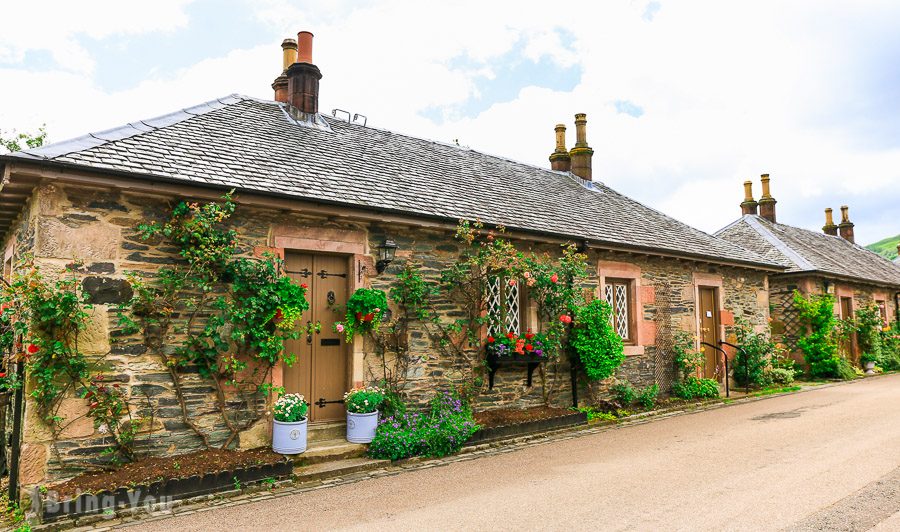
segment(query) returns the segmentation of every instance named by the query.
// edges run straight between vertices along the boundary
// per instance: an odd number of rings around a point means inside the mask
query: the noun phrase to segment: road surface
[[[891,375],[626,427],[431,468],[298,494],[130,526],[129,531],[294,530],[767,530],[900,530],[900,375]]]

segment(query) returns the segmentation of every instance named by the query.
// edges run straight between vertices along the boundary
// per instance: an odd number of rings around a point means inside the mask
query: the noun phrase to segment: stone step
[[[319,422],[308,424],[308,435],[307,440],[309,443],[326,441],[344,438],[346,437],[346,422],[343,420],[339,421]]]
[[[391,464],[391,460],[377,460],[365,458],[350,458],[346,459],[326,462],[304,466],[296,466],[294,470],[295,481],[299,483],[338,477],[351,474],[375,469],[387,466]]]
[[[365,456],[367,445],[350,443],[343,437],[341,438],[315,442],[308,442],[308,448],[304,453],[294,456],[294,461],[295,465],[307,465],[320,464],[324,462],[339,461],[345,460],[351,458],[357,458]]]

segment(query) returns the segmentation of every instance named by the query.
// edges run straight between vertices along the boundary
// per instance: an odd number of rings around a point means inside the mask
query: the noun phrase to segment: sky
[[[900,233],[900,31],[900,1],[756,1],[686,0],[429,2],[420,0],[305,1],[259,0],[52,1],[7,3],[3,8],[4,29],[0,34],[0,131],[33,131],[45,123],[51,142],[163,114],[233,93],[272,99],[271,83],[281,70],[281,41],[303,29],[314,33],[314,62],[321,68],[320,111],[340,109],[366,116],[369,125],[464,146],[548,168],[554,145],[554,124],[567,124],[569,147],[574,143],[574,113],[587,113],[594,179],[706,232],[713,232],[739,217],[743,181],[751,178],[758,198],[760,173],[770,173],[779,221],[817,230],[824,224],[823,208],[848,204],[858,242],[865,244]]]

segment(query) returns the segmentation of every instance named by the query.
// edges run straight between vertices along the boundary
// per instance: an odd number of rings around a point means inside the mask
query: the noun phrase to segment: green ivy
[[[804,353],[805,359],[810,369],[810,376],[817,378],[839,378],[848,376],[841,358],[838,352],[841,333],[839,322],[834,313],[835,298],[830,294],[810,295],[806,298],[798,291],[794,292],[794,301],[800,320],[807,328],[807,333],[797,340],[797,345]]]
[[[605,301],[595,300],[585,305],[576,308],[574,323],[569,340],[571,346],[579,357],[585,370],[587,377],[591,380],[601,380],[610,377],[624,360],[624,349],[622,341],[610,323],[611,313],[611,308]]]

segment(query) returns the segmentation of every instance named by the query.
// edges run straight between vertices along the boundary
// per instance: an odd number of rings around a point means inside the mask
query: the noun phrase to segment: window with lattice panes
[[[495,336],[504,335],[509,332],[519,335],[523,329],[524,297],[523,291],[520,287],[520,283],[516,282],[511,283],[508,278],[494,277],[488,282],[487,299],[487,313],[491,317],[488,329],[490,335]]]
[[[604,298],[610,306],[612,310],[611,317],[611,324],[617,333],[624,341],[629,342],[633,341],[633,332],[631,311],[632,307],[632,282],[628,280],[616,279],[606,279],[604,290]]]

